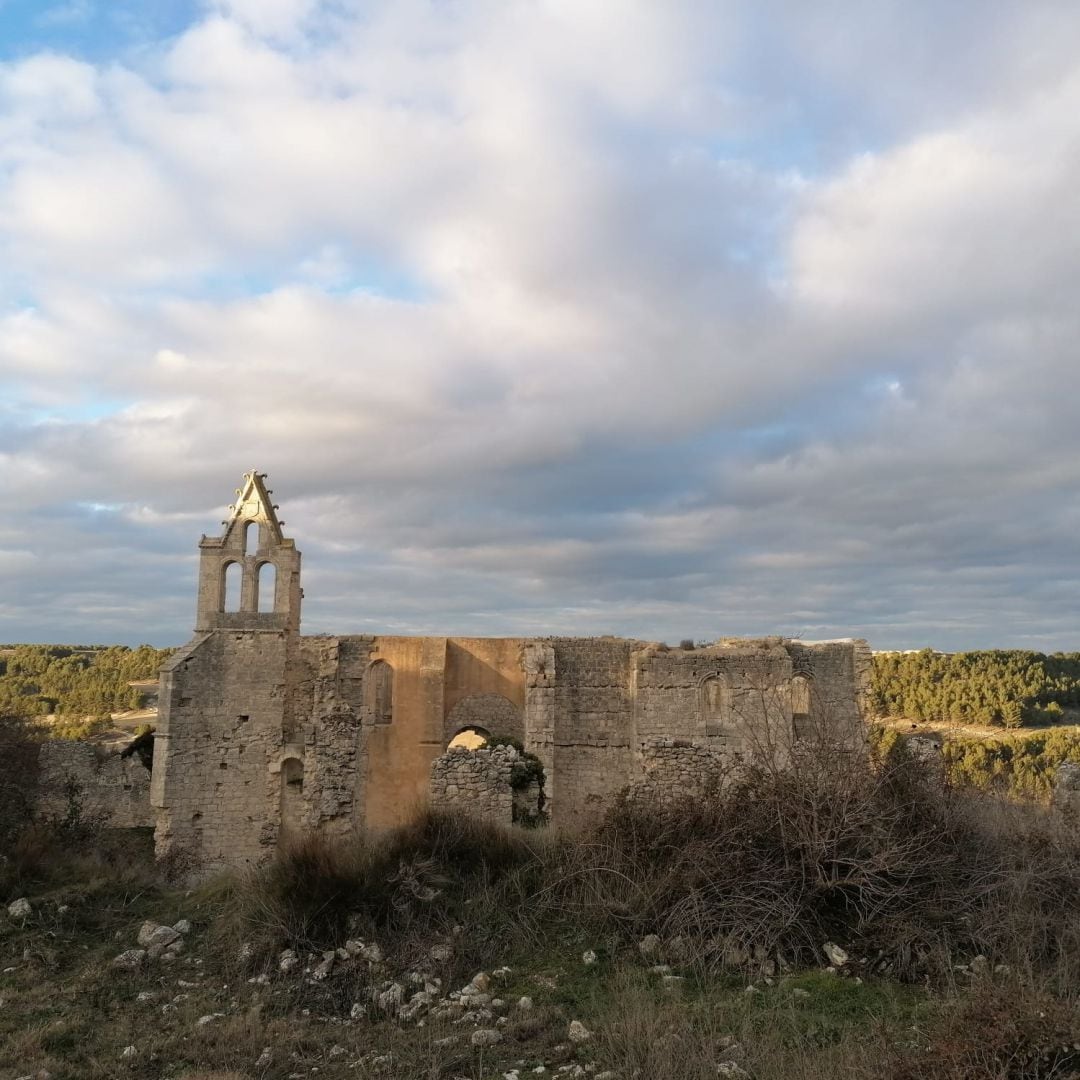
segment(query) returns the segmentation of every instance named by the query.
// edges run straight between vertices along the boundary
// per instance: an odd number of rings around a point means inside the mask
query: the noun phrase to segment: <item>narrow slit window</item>
[[[275,599],[276,585],[276,567],[271,563],[267,562],[260,565],[257,570],[256,585],[255,610],[259,612],[273,612],[276,607]]]
[[[223,603],[222,610],[226,612],[235,612],[240,610],[241,594],[241,584],[242,574],[240,564],[231,561],[224,569],[223,592]]]
[[[385,661],[379,660],[372,663],[367,673],[366,702],[371,720],[374,724],[391,724],[393,716],[393,668]]]

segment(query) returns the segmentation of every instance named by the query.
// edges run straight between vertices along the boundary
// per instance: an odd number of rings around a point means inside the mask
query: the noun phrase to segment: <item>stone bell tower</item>
[[[201,540],[196,633],[225,629],[299,631],[301,602],[300,571],[301,556],[292,539],[285,538],[268,490],[264,483],[267,474],[253,470],[244,475],[243,487],[236,489],[237,500],[231,507],[224,533],[218,537],[203,536]]]

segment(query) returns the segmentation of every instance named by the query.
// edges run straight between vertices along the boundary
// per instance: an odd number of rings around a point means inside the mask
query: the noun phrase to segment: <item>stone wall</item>
[[[277,842],[281,801],[288,798],[280,772],[272,770],[289,751],[283,740],[286,672],[295,664],[295,636],[285,631],[249,631],[228,629],[200,635],[187,647],[173,655],[163,669],[150,800],[157,810],[156,842],[159,855],[180,848],[195,857],[206,870],[224,866],[244,866],[260,862]]]
[[[643,650],[636,659],[636,731],[639,742],[656,738],[709,739],[717,750],[786,755],[793,737],[790,718],[791,657],[781,638],[756,641],[725,641],[697,649],[674,649],[653,646]]]
[[[703,740],[661,738],[649,738],[642,746],[640,755],[642,775],[631,787],[632,793],[660,800],[675,799],[714,789],[735,772],[746,759],[746,753]]]
[[[410,820],[429,798],[433,761],[441,760],[449,738],[466,725],[517,738],[545,765],[547,813],[554,823],[572,826],[594,822],[623,788],[647,779],[672,791],[685,788],[699,763],[767,755],[781,764],[799,741],[825,736],[845,746],[861,739],[859,643],[805,645],[780,639],[721,641],[703,648],[681,649],[616,638],[462,639],[364,636],[303,638],[290,632],[228,629],[201,635],[173,657],[163,673],[156,761],[165,765],[154,784],[159,851],[182,845],[200,855],[207,866],[251,864],[267,857],[287,834],[318,830],[344,835],[360,828],[382,829]]]
[[[1052,795],[1052,806],[1064,815],[1072,825],[1080,823],[1080,763],[1070,762],[1063,762],[1056,769],[1053,782]]]
[[[519,755],[512,746],[502,745],[472,751],[461,748],[453,748],[432,762],[430,788],[431,807],[443,811],[460,812],[488,821],[509,826],[513,819],[513,794],[511,783],[513,766]]]
[[[70,791],[86,819],[102,819],[110,828],[153,827],[155,822],[150,800],[150,774],[136,755],[123,760],[116,752],[106,753],[86,741],[48,740],[40,744],[39,759],[37,814],[64,818],[72,805]]]
[[[626,639],[550,638],[553,660],[553,727],[548,760],[537,750],[547,773],[548,807],[553,821],[569,826],[585,824],[599,816],[617,793],[636,777],[634,715],[631,679],[632,658],[642,643]]]

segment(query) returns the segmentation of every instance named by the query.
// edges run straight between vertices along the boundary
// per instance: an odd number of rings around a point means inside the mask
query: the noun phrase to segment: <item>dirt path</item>
[[[1014,729],[1008,729],[998,726],[966,724],[949,721],[923,721],[917,722],[904,718],[881,718],[874,721],[885,727],[907,734],[932,734],[944,737],[977,739],[991,741],[1020,736],[1027,736],[1054,731],[1063,731],[1076,734],[1080,733],[1080,724],[1062,724],[1038,726],[1026,726]]]

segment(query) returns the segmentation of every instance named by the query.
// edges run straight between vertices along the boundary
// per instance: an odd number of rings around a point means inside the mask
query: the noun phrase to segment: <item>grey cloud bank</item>
[[[615,633],[674,639],[736,633],[867,636],[875,646],[1080,648],[1080,576],[1076,572],[1080,435],[1075,394],[1080,248],[1080,15],[1055,4],[957,6],[946,20],[932,4],[796,5],[695,4],[373,4],[234,1],[204,6],[183,33],[99,60],[37,51],[0,65],[0,510],[0,639],[182,642],[192,627],[196,539],[215,530],[242,471],[265,469],[304,556],[308,632]]]

